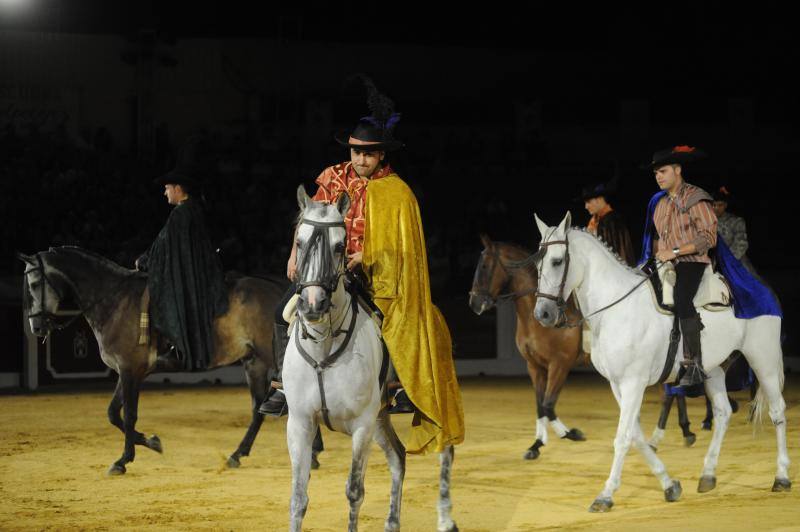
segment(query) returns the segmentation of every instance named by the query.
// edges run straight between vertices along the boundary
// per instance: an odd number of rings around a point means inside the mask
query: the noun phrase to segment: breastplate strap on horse
[[[352,337],[356,325],[358,310],[358,303],[356,297],[351,297],[352,318],[349,326],[345,333],[345,337],[339,348],[319,363],[305,351],[300,341],[300,320],[295,320],[295,344],[300,354],[309,365],[316,370],[320,394],[322,415],[324,423],[331,431],[335,431],[330,422],[324,389],[323,373],[328,368],[334,364],[346,349]]]

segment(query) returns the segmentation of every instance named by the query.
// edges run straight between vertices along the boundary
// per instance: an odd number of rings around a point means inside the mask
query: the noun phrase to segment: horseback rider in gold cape
[[[387,153],[401,148],[403,144],[393,138],[393,129],[401,115],[393,113],[393,102],[378,92],[370,80],[362,78],[369,92],[368,104],[372,114],[361,119],[352,132],[336,135],[336,141],[350,149],[350,161],[326,168],[315,181],[319,186],[313,200],[335,203],[343,192],[350,196],[351,206],[345,217],[349,278],[370,296],[383,315],[382,335],[389,352],[394,370],[404,390],[396,396],[395,412],[414,411],[412,430],[406,445],[409,453],[441,452],[446,446],[461,443],[464,437],[463,409],[453,361],[451,337],[443,316],[431,300],[424,235],[418,204],[410,188],[384,161]],[[278,415],[285,413],[285,398],[281,390],[275,390],[260,408],[263,414]],[[283,310],[283,303],[276,313],[276,357],[281,360],[287,340],[287,322],[278,316]],[[287,275],[293,282],[296,274],[296,249],[294,245],[287,266]],[[294,291],[290,289],[284,301],[288,301]]]

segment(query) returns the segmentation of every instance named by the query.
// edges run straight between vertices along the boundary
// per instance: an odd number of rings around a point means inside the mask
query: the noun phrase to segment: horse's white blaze
[[[672,318],[656,311],[646,282],[620,303],[588,319],[592,335],[592,362],[601,374],[608,379],[620,407],[620,418],[614,443],[615,453],[611,471],[600,498],[609,500],[619,485],[625,454],[633,442],[640,450],[665,489],[672,484],[660,461],[645,443],[638,424],[638,416],[646,386],[657,382],[665,363]],[[785,438],[785,405],[781,392],[783,384],[782,356],[779,339],[780,317],[764,316],[749,320],[736,319],[732,311],[712,312],[700,310],[705,328],[701,335],[703,366],[712,375],[705,385],[714,405],[715,429],[704,464],[703,474],[713,476],[730,413],[722,371],[716,369],[736,349],[744,354],[760,382],[762,393],[755,401],[762,406],[768,400],[770,417],[775,425],[778,451],[777,479],[786,479],[789,462]],[[543,242],[569,240],[569,265],[562,296],[566,299],[571,293],[576,295],[585,316],[620,298],[644,279],[643,275],[619,262],[599,240],[585,232],[570,229],[569,218],[565,218],[557,228],[547,227],[537,219]],[[557,297],[561,282],[567,245],[555,244],[548,246],[540,264],[540,291]],[[545,325],[554,325],[558,315],[555,301],[539,297],[534,315]]]

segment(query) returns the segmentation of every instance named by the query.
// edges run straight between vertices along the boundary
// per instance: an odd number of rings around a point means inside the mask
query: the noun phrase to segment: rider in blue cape
[[[764,315],[781,316],[780,307],[768,289],[758,282],[734,256],[717,233],[717,219],[712,207],[713,198],[705,191],[684,181],[681,166],[705,156],[701,151],[689,146],[677,146],[654,153],[652,161],[642,167],[652,170],[661,190],[650,199],[646,221],[641,264],[654,258],[662,262],[674,262],[677,279],[675,287],[675,311],[684,340],[684,365],[686,370],[680,381],[681,386],[691,386],[702,382],[706,377],[702,369],[700,335],[703,325],[693,303],[704,272],[711,262],[709,251],[715,247],[718,268],[730,283],[733,295],[735,316],[744,319]]]

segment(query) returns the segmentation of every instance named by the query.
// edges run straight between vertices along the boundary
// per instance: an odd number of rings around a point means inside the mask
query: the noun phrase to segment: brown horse
[[[480,235],[484,248],[477,266],[470,295],[470,307],[478,315],[495,306],[498,300],[511,299],[515,305],[517,314],[516,345],[526,362],[529,375],[535,389],[538,416],[536,440],[524,455],[524,459],[536,459],[540,453],[539,449],[547,443],[547,421],[558,436],[574,441],[582,441],[586,439],[578,428],[568,429],[556,416],[555,405],[570,369],[575,365],[582,352],[582,332],[580,327],[564,328],[545,328],[534,319],[533,312],[536,301],[537,277],[535,265],[538,256],[516,245],[491,241],[487,235]],[[572,321],[580,319],[580,315],[571,299],[567,309],[567,317]]]
[[[164,449],[157,435],[147,438],[135,429],[141,383],[156,367],[158,335],[154,333],[146,345],[139,345],[139,327],[141,299],[147,283],[146,275],[122,267],[94,253],[75,247],[58,247],[30,256],[18,255],[26,264],[26,291],[25,304],[32,332],[42,338],[59,327],[54,318],[60,302],[65,296],[72,295],[95,334],[104,363],[119,374],[115,392],[108,408],[109,421],[125,434],[124,454],[108,470],[111,475],[125,474],[127,463],[134,461],[136,444],[161,453]],[[214,320],[213,353],[208,369],[229,365],[242,360],[251,396],[251,423],[242,441],[227,462],[228,467],[239,467],[241,456],[248,456],[263,420],[257,409],[264,398],[273,369],[272,330],[274,310],[286,289],[278,282],[248,277],[240,277],[229,281],[229,311]],[[315,442],[315,456],[321,449],[321,439]],[[124,420],[119,413],[124,407]]]

